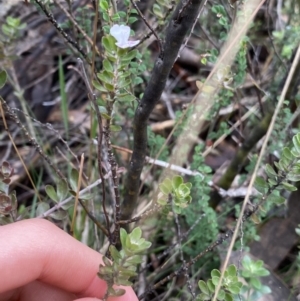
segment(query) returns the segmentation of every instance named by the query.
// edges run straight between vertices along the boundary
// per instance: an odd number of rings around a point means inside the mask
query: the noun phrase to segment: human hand
[[[48,221],[40,219],[30,219],[0,227],[0,301],[72,301],[70,300],[91,301],[97,298],[103,298],[107,287],[106,283],[97,276],[100,263],[103,263],[101,254],[89,248],[73,238]],[[130,287],[123,287],[126,291],[125,295],[118,297],[110,297],[107,301],[138,301],[137,297]]]

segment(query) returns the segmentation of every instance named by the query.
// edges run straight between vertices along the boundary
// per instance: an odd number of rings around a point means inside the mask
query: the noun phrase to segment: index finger
[[[20,287],[29,283],[35,280],[39,280],[70,292],[85,296],[101,298],[105,295],[107,284],[97,276],[100,263],[103,263],[101,254],[89,248],[73,238],[48,221],[39,219],[31,219],[0,227],[0,242],[1,246],[0,259],[0,278],[1,280],[0,293]],[[136,301],[138,300],[132,289],[128,287],[123,288],[127,290],[125,295],[117,298],[112,298],[108,300],[131,301]]]

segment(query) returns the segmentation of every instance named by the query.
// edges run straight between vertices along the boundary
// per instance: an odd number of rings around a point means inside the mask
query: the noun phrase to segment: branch
[[[84,59],[88,61],[88,59],[87,55],[84,51],[81,46],[68,35],[61,27],[55,19],[53,15],[50,11],[48,11],[46,7],[42,2],[41,0],[34,0],[40,7],[44,13],[47,17],[50,23],[54,24],[53,25],[56,29],[64,38],[67,42],[71,45],[82,55]]]
[[[182,0],[177,6],[173,15],[167,28],[165,42],[163,45],[164,53],[159,56],[156,61],[150,80],[143,97],[138,106],[135,115],[133,128],[134,134],[134,139],[133,154],[130,163],[127,177],[125,198],[123,203],[122,214],[122,219],[130,219],[131,215],[136,207],[138,195],[140,179],[140,175],[142,171],[146,154],[147,144],[147,121],[154,107],[159,100],[166,84],[167,79],[180,50],[182,44],[186,35],[192,27],[200,11],[203,1],[197,0],[191,0],[187,4]],[[178,18],[180,13],[180,19]]]

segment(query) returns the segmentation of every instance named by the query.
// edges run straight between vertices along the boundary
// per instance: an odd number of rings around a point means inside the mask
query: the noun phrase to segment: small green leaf
[[[65,210],[61,209],[60,210],[56,210],[56,211],[50,214],[50,217],[54,219],[59,221],[64,220],[65,220],[68,214],[69,213]]]
[[[181,184],[183,183],[183,178],[180,176],[174,176],[172,179],[172,186],[175,191],[180,185]]]
[[[117,85],[119,89],[122,89],[130,85],[131,81],[130,78],[128,78],[121,77],[118,82]]]
[[[100,72],[102,73],[97,73],[97,77],[104,83],[111,84],[112,80],[113,80],[114,76],[112,72],[104,71]]]
[[[111,124],[110,126],[110,130],[113,132],[118,132],[122,130],[122,127],[118,125],[115,125]]]
[[[295,158],[294,157],[289,148],[285,147],[282,152],[282,154],[287,160],[291,161]]]
[[[85,192],[81,194],[80,195],[80,199],[85,200],[91,200],[94,196],[94,195],[87,191],[88,192]]]
[[[181,199],[186,197],[190,194],[190,190],[184,185],[186,184],[182,184],[176,189],[175,193],[176,191],[176,196]]]
[[[102,39],[102,45],[104,46],[105,50],[113,54],[116,53],[117,47],[115,44],[116,40],[115,41],[114,37],[110,36],[104,36]]]
[[[125,248],[126,244],[127,237],[128,235],[125,229],[121,228],[120,229],[120,238],[122,247]]]
[[[103,263],[104,263],[106,267],[108,267],[112,265],[111,261],[105,256],[103,256],[102,261],[103,259]]]
[[[199,294],[196,298],[196,301],[206,301],[211,300],[211,297],[210,296],[203,293]]]
[[[153,13],[158,17],[161,19],[165,18],[164,17],[163,11],[161,7],[157,4],[155,3],[153,6]]]
[[[57,204],[60,200],[53,186],[49,185],[46,185],[45,188],[46,193],[50,198],[52,200],[56,202]]]
[[[132,242],[137,244],[139,241],[141,237],[142,233],[142,231],[140,227],[135,227],[137,228],[134,228],[132,232],[131,232],[129,236],[130,236],[131,243]]]
[[[267,269],[263,268],[260,269],[259,268],[256,272],[256,275],[259,277],[264,277],[270,275],[270,273]]]
[[[120,16],[118,14],[114,14],[116,15],[113,15],[111,19],[112,19],[113,22],[118,22],[120,20]]]
[[[115,246],[111,245],[109,249],[111,255],[113,260],[117,262],[122,259],[122,258],[119,252],[116,248]]]
[[[272,291],[269,286],[263,285],[262,286],[260,290],[261,293],[265,295],[266,294],[270,294]]]
[[[300,133],[299,133],[293,137],[293,143],[296,150],[298,154],[299,157],[300,155]]]
[[[285,198],[279,195],[278,193],[274,192],[272,193],[268,196],[268,200],[273,203],[279,206],[280,205],[284,204],[285,202]]]
[[[228,286],[227,289],[233,294],[239,294],[240,290],[242,286],[242,284],[243,283],[239,282]]]
[[[127,53],[123,56],[121,58],[122,61],[130,61],[136,57],[137,56],[138,50],[135,49]]]
[[[225,270],[227,271],[229,276],[236,276],[237,274],[236,266],[232,264],[233,265],[227,266],[229,267]]]
[[[252,214],[251,216],[251,220],[256,224],[259,224],[261,222],[260,217],[259,218],[256,214]]]
[[[118,13],[116,14],[118,14],[120,18],[126,18],[127,16],[127,12],[123,11],[118,11]]]
[[[266,172],[269,177],[276,176],[277,176],[277,174],[273,168],[270,164],[266,164],[265,168]]]
[[[266,181],[261,177],[257,177],[255,180],[255,188],[260,192],[263,194],[267,191],[269,187]]]
[[[120,97],[117,97],[117,101],[124,102],[130,102],[135,101],[136,97],[134,95],[128,94]]]
[[[200,289],[204,294],[209,295],[210,293],[208,288],[206,284],[203,280],[200,280],[198,283],[198,285]]]
[[[169,195],[167,194],[171,193],[172,189],[171,191],[170,189],[164,182],[161,184],[159,184],[159,187],[162,193],[166,195]]]
[[[128,20],[128,24],[132,24],[138,20],[138,18],[134,17],[129,17]]]
[[[215,290],[215,286],[210,278],[207,282],[207,286],[211,293],[212,291],[212,294]]]
[[[144,82],[142,78],[137,76],[137,77],[134,78],[134,85],[138,85],[143,83]]]
[[[218,300],[224,300],[225,298],[225,291],[222,289],[220,289],[220,290],[217,297]]]
[[[0,73],[0,89],[4,86],[7,80],[7,74],[5,70],[1,70]]]
[[[109,72],[113,72],[114,71],[113,66],[111,63],[108,59],[104,59],[103,62],[103,66],[105,70]]]
[[[100,0],[100,7],[103,11],[107,11],[109,8],[108,2],[105,0]]]
[[[97,81],[95,80],[93,80],[92,83],[94,87],[98,90],[102,92],[107,92],[107,90],[108,89],[104,88],[104,86]]]
[[[299,168],[292,168],[292,169],[287,176],[287,180],[296,182],[300,181],[300,172]]]
[[[215,286],[217,286],[219,282],[220,278],[219,276],[212,276],[212,281]]]
[[[259,278],[252,277],[250,280],[250,283],[255,289],[260,290],[260,289],[262,285],[262,284]]]
[[[200,62],[204,65],[208,64],[207,63],[207,58],[205,57],[201,57],[201,58]]]
[[[225,295],[225,299],[223,300],[228,301],[233,301],[233,298],[231,294],[227,293]]]
[[[167,195],[172,192],[172,182],[169,178],[165,178],[161,185],[165,186],[162,188],[165,190],[160,190]]]
[[[162,206],[166,206],[167,205],[167,201],[163,199],[159,199],[157,202],[158,204]]]
[[[277,186],[278,182],[277,180],[274,180],[270,178],[268,178],[268,184],[272,187],[273,186]]]
[[[111,116],[107,115],[109,114],[101,113],[101,115],[104,119],[109,120],[111,119]]]
[[[36,212],[36,216],[40,216],[41,215],[50,209],[50,207],[48,203],[44,202],[40,202],[37,207]]]
[[[62,180],[58,182],[57,187],[57,194],[59,201],[59,202],[63,201],[66,197],[68,193],[68,186],[66,181],[64,180]]]
[[[71,189],[75,192],[77,191],[77,187],[78,183],[79,175],[78,171],[76,169],[72,169],[71,171],[70,178],[70,183]]]
[[[139,255],[136,255],[132,256],[126,259],[126,264],[125,262],[124,266],[128,265],[132,265],[136,266],[136,265],[141,263],[142,261],[142,257]]]
[[[211,272],[211,277],[220,277],[221,276],[221,272],[219,270],[215,269],[214,268]]]
[[[115,91],[115,86],[111,84],[107,83],[104,83],[104,86],[107,91],[111,92]],[[109,98],[108,100],[110,100]]]
[[[295,186],[287,182],[282,182],[281,185],[283,185],[285,189],[292,192],[292,191],[296,191],[297,189]]]

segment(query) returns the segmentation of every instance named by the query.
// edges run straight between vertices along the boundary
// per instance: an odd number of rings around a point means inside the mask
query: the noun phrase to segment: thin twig
[[[100,57],[102,56],[99,49],[98,49],[97,45],[94,44],[92,40],[87,34],[80,26],[72,16],[64,7],[58,0],[54,0],[55,4],[59,6],[62,11],[64,12],[67,17],[77,29],[82,34],[84,39],[94,48],[96,52],[99,56]]]
[[[0,96],[0,107],[1,115],[3,122],[4,128],[6,131],[16,152],[21,162],[28,177],[30,182],[31,183],[36,194],[40,202],[41,202],[41,198],[39,193],[36,187],[25,163],[17,147],[14,142],[13,138],[8,128],[5,115],[5,109],[3,105],[4,105],[4,101]]]
[[[99,130],[97,142],[98,142],[98,151],[97,156],[98,166],[98,170],[100,178],[102,181],[102,196],[103,194],[102,204],[103,212],[105,216],[106,221],[107,231],[109,232],[109,236],[108,237],[111,242],[110,225],[108,214],[106,208],[105,187],[104,178],[102,170],[101,150],[103,133],[102,117],[101,116],[97,102],[95,93],[93,91],[88,80],[83,63],[83,62],[79,57],[78,59],[79,64],[82,72],[83,79],[85,83],[88,93],[90,99],[93,104],[96,114],[98,125],[98,132]]]
[[[77,184],[77,188],[76,193],[74,207],[73,211],[73,215],[71,225],[71,234],[74,235],[75,221],[76,221],[77,209],[78,204],[79,194],[80,189],[82,180],[83,167],[84,161],[84,154],[82,154],[81,157],[79,172],[78,180]]]
[[[177,230],[176,232],[177,236],[177,244],[180,256],[180,259],[182,263],[182,267],[184,275],[184,276],[186,279],[187,286],[192,296],[193,301],[194,300],[196,296],[195,297],[195,293],[193,290],[190,279],[188,271],[188,268],[186,264],[186,260],[184,258],[182,249],[181,238],[182,236],[181,231],[181,227],[178,219],[178,215],[174,210],[174,204],[173,199],[171,199],[172,205],[172,209],[174,217],[175,223]]]
[[[68,43],[74,47],[83,57],[89,64],[89,61],[87,55],[82,48],[82,47],[79,46],[77,42],[72,39],[61,27],[57,22],[54,17],[52,13],[48,11],[48,10],[41,0],[34,0],[40,7],[44,13],[47,17],[50,23],[54,24],[53,25],[57,30],[65,39]]]
[[[177,242],[173,244],[166,249],[160,254],[156,257],[157,261],[159,261],[168,255],[174,248],[186,238],[189,236],[189,235],[194,229],[202,219],[205,215],[206,214],[201,214],[194,223],[186,232],[181,235]],[[147,270],[154,264],[151,262],[147,264],[144,269],[141,270],[141,272],[145,270]]]
[[[14,112],[0,96],[0,99],[5,112],[10,116],[21,129],[24,133],[30,143],[34,146],[36,150],[41,156],[49,165],[56,173],[59,177],[61,179],[65,181],[67,181],[66,177],[65,177],[59,169],[55,167],[48,156],[43,152],[42,148],[37,142],[35,139],[31,137],[24,125],[23,125],[18,117]]]
[[[194,31],[194,29],[196,25],[197,24],[201,14],[208,0],[205,0],[201,5],[201,7],[198,15],[194,22],[191,30],[183,46],[182,46],[178,56],[180,56],[181,50],[182,52],[185,47],[186,47],[189,40]]]
[[[17,108],[11,108],[12,112],[17,111],[22,114],[28,118],[30,118],[33,122],[37,123],[39,127],[42,127],[47,129],[53,132],[56,136],[65,146],[70,153],[76,161],[76,162],[79,167],[79,163],[80,164],[76,154],[73,152],[69,146],[67,141],[63,139],[63,138],[59,132],[59,131],[55,129],[51,123],[43,123],[36,119],[28,115],[21,110]]]
[[[143,14],[140,10],[135,1],[134,0],[130,0],[132,4],[137,11],[139,15],[142,19],[146,25],[150,30],[156,38],[158,42],[160,51],[162,53],[159,55],[163,56],[164,50],[162,46],[162,42],[160,38],[158,36],[156,32],[153,28],[149,23]]]
[[[283,60],[278,52],[273,40],[272,34],[270,30],[270,18],[271,14],[270,13],[270,0],[267,0],[267,5],[266,3],[267,9],[267,25],[268,35],[273,49],[275,53],[275,54],[287,72],[288,69],[287,66]]]

